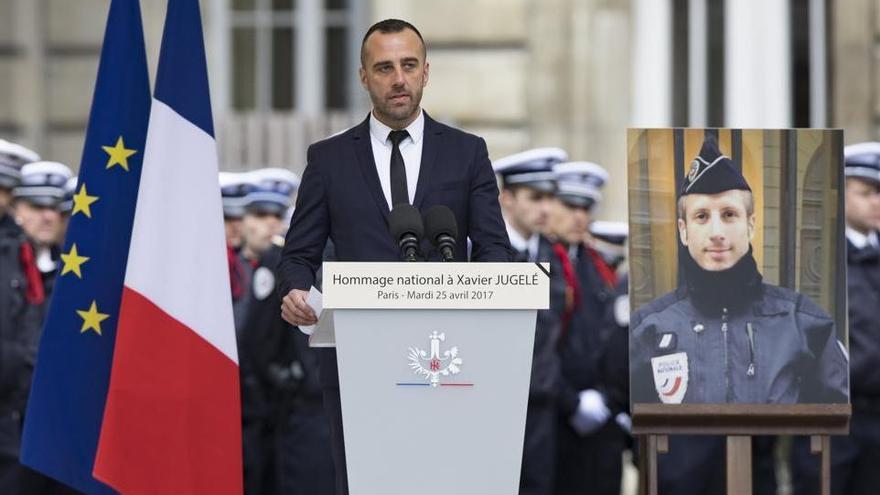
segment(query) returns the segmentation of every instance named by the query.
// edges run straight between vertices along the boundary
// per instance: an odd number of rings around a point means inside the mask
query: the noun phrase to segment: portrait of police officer
[[[637,403],[839,403],[848,401],[848,358],[838,337],[834,320],[806,295],[764,282],[755,260],[751,243],[755,235],[756,215],[753,193],[748,183],[729,157],[722,155],[714,137],[710,135],[705,140],[684,181],[679,195],[677,227],[680,245],[681,282],[676,290],[637,309],[631,319],[631,350],[632,402]]]

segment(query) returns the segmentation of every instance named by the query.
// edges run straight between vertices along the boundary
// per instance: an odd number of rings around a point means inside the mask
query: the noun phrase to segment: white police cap
[[[623,245],[627,239],[629,231],[627,223],[623,222],[601,221],[593,221],[590,226],[590,233],[595,237],[603,240],[612,244]]]
[[[59,162],[42,161],[23,165],[21,172],[21,183],[13,191],[13,195],[18,199],[26,200],[31,203],[43,206],[59,207],[65,197],[65,187],[68,181],[73,175],[69,167]]]
[[[250,180],[248,173],[220,172],[218,177],[221,193],[224,218],[239,218],[244,215],[245,199],[248,192],[252,190],[255,186],[254,182]]]
[[[296,174],[288,170],[279,168],[265,168],[248,172],[246,178],[253,186],[244,198],[244,207],[246,211],[269,213],[282,217],[291,204],[292,196],[300,184],[300,179]]]
[[[281,168],[263,168],[248,172],[248,180],[253,183],[260,186],[268,186],[280,192],[288,191],[287,194],[292,195],[298,188],[301,181],[298,175],[289,170]]]
[[[67,180],[64,186],[64,198],[59,207],[60,210],[65,213],[69,213],[72,209],[73,205],[73,197],[75,194],[78,182],[78,178],[76,176],[72,176],[71,178]]]
[[[0,139],[0,187],[11,189],[17,186],[21,179],[21,169],[25,164],[35,162],[40,160],[40,156],[33,151],[21,145]]]
[[[547,192],[555,192],[555,176],[553,172],[553,166],[568,159],[568,154],[561,148],[545,147],[528,150],[496,160],[493,164],[493,169],[502,179],[503,187],[520,185]]]
[[[589,208],[601,200],[602,196],[600,190],[608,180],[608,173],[600,166],[592,162],[581,161],[556,164],[553,168],[557,183],[557,196],[561,201],[574,206]]]
[[[844,147],[845,177],[854,177],[880,183],[880,142],[865,142]]]

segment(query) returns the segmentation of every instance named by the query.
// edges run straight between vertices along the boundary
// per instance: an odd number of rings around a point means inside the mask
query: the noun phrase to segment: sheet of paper
[[[323,307],[323,297],[321,292],[316,287],[312,286],[306,299],[306,302],[313,310],[320,321]],[[303,325],[299,326],[300,331],[307,335],[312,335],[314,332],[317,324],[313,325]]]

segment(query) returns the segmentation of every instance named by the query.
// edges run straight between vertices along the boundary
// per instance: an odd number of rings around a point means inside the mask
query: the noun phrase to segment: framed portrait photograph
[[[629,129],[628,134],[629,223],[630,227],[630,379],[635,428],[649,429],[680,422],[694,428],[731,428],[759,432],[783,426],[794,417],[806,417],[796,425],[838,427],[845,423],[849,409],[849,371],[846,324],[846,271],[843,202],[843,138],[841,130],[807,129],[775,130],[751,129]]]

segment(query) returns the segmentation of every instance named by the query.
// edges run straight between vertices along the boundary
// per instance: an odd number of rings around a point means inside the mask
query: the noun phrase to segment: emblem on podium
[[[441,378],[459,374],[463,361],[459,354],[458,347],[453,346],[441,351],[441,346],[446,340],[445,333],[434,331],[429,337],[429,351],[415,347],[410,347],[408,355],[409,366],[415,374],[423,377],[431,387],[458,385],[472,385],[470,384],[450,384],[441,382]]]

